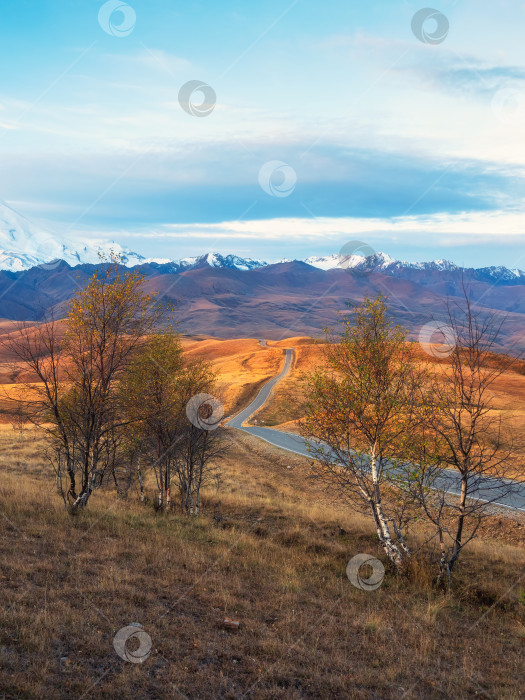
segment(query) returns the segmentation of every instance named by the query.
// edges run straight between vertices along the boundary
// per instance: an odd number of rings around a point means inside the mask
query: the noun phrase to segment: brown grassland
[[[283,357],[283,348],[263,348],[257,339],[221,340],[204,337],[193,338],[183,337],[182,344],[187,357],[200,357],[211,363],[219,378],[217,393],[225,407],[226,415],[234,413],[250,402],[265,383],[279,372]],[[5,401],[5,393],[15,397],[20,388],[14,383],[15,375],[26,383],[37,379],[15,367],[11,359],[0,346],[0,422],[9,423],[11,419],[12,403]],[[0,342],[2,333],[2,326],[0,322]]]
[[[277,385],[269,399],[254,418],[260,424],[294,432],[298,430],[298,421],[302,418],[301,407],[304,400],[302,381],[304,375],[320,365],[323,361],[323,344],[309,338],[295,338],[277,343],[269,342],[270,347],[292,347],[296,349],[294,363],[288,376]],[[506,424],[512,427],[515,433],[517,459],[515,465],[516,476],[525,475],[525,362],[518,360],[513,368],[499,376],[491,387],[494,405],[494,412],[500,415]],[[415,345],[419,360],[429,365],[436,372],[446,371],[445,363],[426,354]],[[502,361],[496,354],[491,358],[494,364]]]
[[[110,488],[96,491],[86,510],[72,519],[53,489],[53,476],[43,457],[42,438],[35,430],[24,430],[20,441],[5,412],[0,430],[0,482],[2,617],[0,624],[0,698],[448,698],[520,698],[525,696],[525,519],[495,512],[484,524],[480,539],[466,550],[449,594],[434,588],[425,569],[417,564],[402,578],[387,571],[382,587],[370,593],[353,588],[344,573],[349,558],[362,551],[384,559],[371,523],[325,493],[311,475],[308,460],[274,448],[236,430],[220,430],[228,446],[221,460],[222,484],[206,490],[202,518],[157,513],[153,507],[154,482],[150,474],[146,483],[149,502],[142,504],[133,490],[126,500],[117,498]],[[257,340],[186,339],[185,352],[208,357],[221,374],[221,395],[228,414],[247,404],[264,382],[280,370],[284,347],[298,347],[295,367],[257,417],[272,426],[301,417],[294,412],[300,398],[299,374],[319,361],[320,347],[308,339],[287,340],[263,349]],[[152,654],[142,665],[123,662],[113,650],[112,641],[118,629],[137,621],[152,638]],[[525,377],[517,372],[505,377],[494,393],[523,427],[525,411]],[[225,616],[241,621],[238,631],[224,628]]]

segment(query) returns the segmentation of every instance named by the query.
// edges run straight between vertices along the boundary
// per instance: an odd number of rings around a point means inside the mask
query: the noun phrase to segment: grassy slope
[[[237,411],[253,399],[262,385],[277,374],[280,370],[284,357],[282,348],[263,348],[257,339],[228,340],[183,338],[182,342],[186,355],[194,358],[199,357],[210,361],[220,378],[216,392],[224,404],[226,416]],[[5,398],[6,393],[11,396],[15,396],[19,390],[13,383],[13,370],[12,359],[8,357],[0,345],[0,423],[9,423],[11,419],[9,412],[13,410],[12,405]],[[27,373],[22,373],[23,381],[31,381],[36,379]]]
[[[208,339],[203,341],[186,340],[183,344],[187,356],[203,358],[211,362],[219,377],[218,393],[225,406],[226,415],[235,412],[246,405],[254,398],[261,386],[276,375],[280,370],[284,355],[282,348],[263,348],[257,339],[226,340]]]
[[[176,515],[159,515],[134,497],[118,502],[111,493],[96,492],[86,513],[72,520],[49,488],[51,476],[40,456],[40,443],[27,432],[22,442],[14,442],[14,432],[5,428],[0,433],[0,479],[2,615],[0,626],[0,697],[61,698],[133,698],[368,698],[523,697],[524,678],[525,604],[522,576],[525,565],[525,528],[514,521],[493,521],[486,532],[487,539],[465,555],[452,596],[433,591],[423,573],[415,572],[411,580],[398,580],[389,573],[379,591],[363,592],[353,588],[344,574],[347,560],[359,551],[382,557],[369,523],[332,501],[307,479],[307,461],[275,450],[236,431],[228,431],[232,441],[223,463],[224,482],[220,492],[207,492],[204,515],[198,521]],[[140,622],[153,640],[153,653],[143,665],[122,662],[115,654],[111,642],[116,631],[134,621]],[[231,632],[222,627],[224,615],[240,618],[240,630]]]

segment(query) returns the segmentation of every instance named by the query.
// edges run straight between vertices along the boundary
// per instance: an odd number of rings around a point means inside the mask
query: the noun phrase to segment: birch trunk
[[[402,558],[401,551],[393,541],[387,521],[382,506],[378,472],[377,459],[374,448],[371,453],[370,464],[372,480],[374,488],[374,498],[372,506],[379,538],[389,560],[398,568],[402,565]]]
[[[72,506],[73,510],[86,507],[89,499],[95,487],[96,473],[90,475],[89,479],[85,488],[78,496]]]

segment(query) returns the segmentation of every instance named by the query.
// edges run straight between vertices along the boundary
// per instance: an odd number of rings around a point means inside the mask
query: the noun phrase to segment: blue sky
[[[446,258],[463,264],[524,266],[525,64],[521,27],[525,26],[525,3],[516,0],[491,3],[451,0],[432,4],[447,20],[449,33],[433,46],[418,39],[411,30],[412,17],[425,5],[406,1],[280,1],[176,2],[172,0],[132,0],[98,19],[103,2],[92,0],[3,0],[0,12],[0,55],[4,68],[0,82],[0,198],[21,213],[72,239],[113,239],[145,255],[174,258],[211,251],[271,259],[335,253],[348,241],[358,239],[397,258],[412,260]],[[193,116],[182,109],[178,100],[180,87],[194,79],[210,85],[217,96],[214,110],[204,118]],[[269,191],[260,186],[260,172],[267,162],[283,163],[293,182],[286,196],[272,196],[281,187],[282,167],[274,170]],[[430,18],[423,28],[432,34],[436,24]]]

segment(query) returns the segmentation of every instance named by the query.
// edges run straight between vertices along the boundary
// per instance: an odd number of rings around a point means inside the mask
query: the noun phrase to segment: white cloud
[[[444,214],[429,216],[410,216],[390,219],[372,218],[294,218],[259,220],[233,221],[218,223],[166,224],[151,230],[122,232],[118,234],[137,239],[169,239],[204,238],[230,239],[281,240],[283,236],[291,240],[339,239],[343,236],[366,236],[367,240],[382,239],[388,234],[393,240],[402,235],[427,233],[447,240],[447,246],[464,245],[466,240],[473,241],[479,238],[498,240],[504,237],[508,240],[525,243],[524,212],[508,212],[500,211],[452,215]],[[99,236],[104,237],[105,233],[99,232]]]

